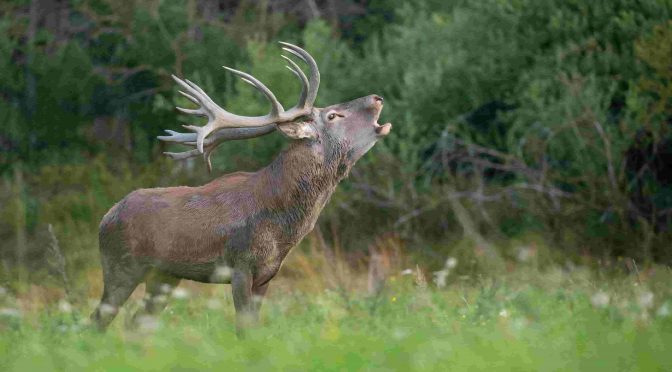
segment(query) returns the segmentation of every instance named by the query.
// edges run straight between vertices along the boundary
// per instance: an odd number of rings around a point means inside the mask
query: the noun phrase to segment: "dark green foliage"
[[[373,93],[384,95],[387,104],[381,120],[394,122],[393,133],[357,166],[326,213],[322,222],[339,228],[348,244],[358,248],[363,237],[392,230],[419,241],[442,241],[460,230],[449,200],[459,199],[470,212],[476,230],[491,238],[543,234],[565,249],[668,260],[664,242],[669,239],[672,204],[671,72],[672,0],[565,1],[555,0],[416,1],[374,1],[354,11],[324,11],[325,20],[300,18],[290,11],[249,2],[207,13],[202,2],[74,1],[65,5],[68,27],[60,27],[41,12],[32,32],[30,6],[51,1],[13,1],[0,6],[0,173],[6,178],[2,202],[21,194],[21,203],[11,202],[1,215],[0,235],[13,244],[20,229],[29,227],[31,235],[49,221],[64,233],[81,232],[93,251],[95,230],[100,217],[116,200],[135,187],[202,183],[208,179],[201,164],[170,176],[166,163],[157,160],[168,147],[154,138],[164,129],[178,129],[187,119],[174,113],[173,106],[190,104],[178,95],[169,74],[185,76],[202,86],[222,106],[241,114],[263,114],[268,106],[260,95],[220,68],[222,64],[250,72],[268,85],[285,105],[292,106],[300,87],[283,66],[276,40],[300,43],[315,56],[323,74],[318,105],[326,105]],[[213,156],[216,174],[262,167],[283,147],[285,139],[275,134],[257,140],[226,143]],[[14,179],[19,163],[26,181],[17,192]]]

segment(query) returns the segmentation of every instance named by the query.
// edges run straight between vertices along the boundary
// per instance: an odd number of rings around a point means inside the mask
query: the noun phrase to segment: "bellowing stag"
[[[254,173],[238,172],[222,176],[201,187],[172,187],[135,190],[112,207],[102,219],[99,230],[99,241],[104,283],[102,298],[92,317],[100,329],[105,329],[136,287],[143,281],[146,285],[145,312],[156,313],[165,306],[165,289],[175,287],[181,279],[210,283],[231,283],[236,313],[236,326],[240,331],[248,321],[256,322],[261,299],[289,251],[312,230],[320,213],[339,183],[348,173],[351,167],[381,138],[390,132],[391,124],[378,125],[377,121],[383,106],[383,99],[375,94],[323,108],[313,107],[320,81],[319,69],[309,53],[297,46],[282,42],[283,49],[308,64],[309,78],[293,60],[285,56],[289,68],[301,82],[302,90],[297,105],[286,111],[269,89],[252,75],[226,68],[263,93],[271,103],[271,112],[264,116],[248,117],[233,114],[216,105],[201,88],[188,80],[172,77],[183,90],[179,92],[200,107],[196,109],[177,108],[187,114],[207,117],[208,121],[203,127],[184,126],[194,133],[179,133],[172,131],[158,139],[196,147],[189,152],[165,153],[175,159],[204,156],[209,170],[212,151],[224,141],[257,137],[278,130],[291,140],[288,148],[277,156],[271,164]]]

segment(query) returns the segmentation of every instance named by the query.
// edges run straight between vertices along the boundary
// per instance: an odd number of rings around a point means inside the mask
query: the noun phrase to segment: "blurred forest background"
[[[553,258],[592,257],[669,263],[672,258],[672,6],[671,0],[421,0],[281,0],[277,1],[209,0],[168,1],[154,0],[5,0],[0,5],[0,282],[19,270],[38,278],[55,245],[62,250],[72,275],[98,265],[97,226],[104,213],[128,192],[141,187],[202,184],[219,175],[238,170],[254,171],[268,163],[287,142],[279,134],[222,145],[213,156],[213,176],[199,159],[182,163],[166,160],[161,153],[169,148],[155,138],[165,129],[179,130],[186,117],[177,115],[173,106],[185,104],[169,75],[185,76],[200,85],[223,107],[241,114],[263,114],[268,109],[263,97],[220,67],[224,65],[249,72],[267,84],[285,105],[293,103],[301,87],[284,68],[277,40],[300,44],[316,58],[323,76],[317,103],[320,107],[373,93],[386,97],[382,120],[394,123],[393,132],[358,163],[321,216],[316,237],[355,255],[364,256],[381,236],[405,242],[410,253],[442,264],[447,253],[502,260],[520,253],[516,246],[550,247]]]

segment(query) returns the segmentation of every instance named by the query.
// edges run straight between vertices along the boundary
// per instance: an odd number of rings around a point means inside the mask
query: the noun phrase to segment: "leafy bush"
[[[26,3],[9,2],[0,23],[0,160],[0,171],[6,179],[0,199],[13,201],[3,210],[0,231],[9,247],[28,236],[39,246],[36,232],[53,222],[58,233],[86,235],[81,250],[95,250],[95,229],[103,213],[124,194],[136,187],[206,182],[202,165],[189,162],[170,174],[159,154],[167,148],[155,138],[164,129],[176,129],[187,119],[176,116],[172,107],[190,105],[177,92],[169,74],[185,76],[202,86],[223,107],[242,114],[262,114],[268,109],[263,97],[218,67],[224,65],[248,71],[269,85],[285,105],[292,105],[300,89],[294,77],[283,68],[277,39],[303,44],[316,58],[323,74],[318,104],[344,101],[375,92],[385,97],[386,107],[380,120],[394,122],[394,132],[362,160],[326,210],[321,225],[341,229],[347,246],[360,247],[363,237],[394,230],[415,241],[448,241],[468,230],[494,240],[536,234],[558,241],[562,249],[665,260],[672,213],[672,184],[670,166],[670,59],[672,3],[668,0],[569,1],[545,0],[432,1],[375,3],[364,14],[342,24],[316,19],[305,23],[261,5],[242,4],[235,11],[211,16],[184,3],[164,2],[121,6],[114,2],[75,2],[67,6],[73,31],[41,27],[32,38],[26,38]],[[267,163],[287,142],[275,133],[257,140],[228,142],[215,153],[215,173],[256,169]],[[19,163],[25,182],[18,185],[14,175]]]

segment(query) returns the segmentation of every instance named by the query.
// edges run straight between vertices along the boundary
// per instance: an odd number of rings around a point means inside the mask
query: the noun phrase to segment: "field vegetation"
[[[365,262],[347,262],[337,250],[321,250],[315,238],[290,255],[280,277],[276,278],[262,308],[262,323],[238,340],[235,333],[233,303],[228,286],[184,283],[165,295],[169,305],[159,317],[141,316],[137,325],[131,323],[132,314],[142,306],[143,288],[138,288],[106,335],[88,327],[88,316],[98,301],[100,273],[94,270],[86,274],[91,280],[77,289],[87,292],[67,297],[61,287],[33,285],[9,292],[4,288],[0,316],[0,368],[5,371],[46,370],[189,370],[193,369],[282,370],[478,370],[645,371],[668,370],[672,365],[668,347],[672,342],[672,292],[668,286],[672,273],[667,267],[654,266],[642,271],[629,271],[627,262],[614,262],[608,268],[596,262],[556,265],[540,246],[520,246],[517,256],[500,271],[478,271],[473,259],[450,257],[433,273],[421,262],[414,266],[394,238],[384,243],[393,249],[379,250],[372,262],[379,266],[368,270]]]

